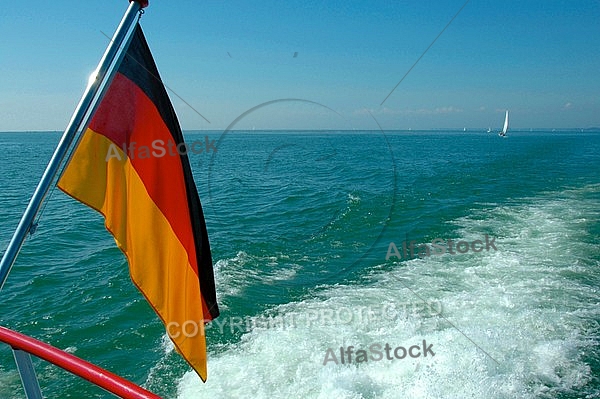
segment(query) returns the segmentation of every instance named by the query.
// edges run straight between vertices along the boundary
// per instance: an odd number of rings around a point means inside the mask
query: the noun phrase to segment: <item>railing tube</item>
[[[0,327],[0,341],[9,345],[14,349],[22,350],[49,362],[86,380],[122,398],[129,399],[160,399],[160,397],[146,390],[127,380],[82,359],[30,337],[1,326]]]

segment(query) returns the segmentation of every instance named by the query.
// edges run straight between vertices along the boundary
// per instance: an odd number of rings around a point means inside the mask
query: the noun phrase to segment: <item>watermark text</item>
[[[181,337],[192,337],[205,334],[207,330],[217,330],[221,334],[229,333],[233,334],[240,333],[246,333],[256,330],[288,330],[296,328],[308,328],[345,325],[365,325],[390,321],[413,316],[422,317],[431,317],[442,313],[442,306],[440,302],[432,301],[428,302],[391,303],[375,306],[360,306],[314,309],[301,312],[291,312],[277,315],[239,316],[221,316],[207,324],[202,320],[198,321],[188,320],[182,323],[171,321],[166,327],[168,335],[174,339]]]
[[[350,364],[354,361],[356,363],[361,363],[371,361],[380,361],[384,359],[384,351],[386,360],[391,361],[395,359],[402,360],[408,356],[411,358],[428,357],[428,353],[431,357],[436,356],[432,349],[433,344],[427,345],[426,340],[422,340],[422,345],[411,345],[408,349],[402,346],[393,348],[387,343],[383,346],[380,344],[373,344],[368,347],[368,350],[361,349],[355,350],[354,346],[342,347],[339,348],[339,361],[333,348],[328,348],[323,361],[323,365],[327,365],[327,363],[332,362],[336,364]]]
[[[389,244],[385,260],[389,260],[392,257],[396,257],[399,259],[414,259],[416,254],[421,259],[432,255],[436,256],[440,256],[446,253],[453,255],[466,253],[470,251],[478,253],[484,250],[489,252],[490,249],[497,250],[495,243],[495,237],[491,238],[485,233],[485,242],[479,239],[471,242],[465,241],[458,241],[450,239],[445,241],[440,238],[436,238],[429,244],[419,244],[415,241],[401,242],[402,255],[394,241]]]
[[[135,141],[128,143],[123,143],[120,149],[115,143],[110,143],[105,160],[107,163],[111,158],[115,158],[120,161],[125,154],[129,159],[146,159],[152,157],[161,158],[165,156],[170,156],[185,155],[190,152],[196,154],[208,153],[212,150],[213,154],[217,152],[215,145],[215,140],[209,140],[208,136],[205,136],[205,141],[197,140],[189,144],[184,142],[177,144],[171,139],[166,141],[159,139],[152,141],[151,145],[140,145],[139,147]]]

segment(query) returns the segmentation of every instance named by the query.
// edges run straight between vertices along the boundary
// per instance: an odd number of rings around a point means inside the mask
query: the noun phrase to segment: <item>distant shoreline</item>
[[[233,129],[226,132],[243,132],[266,133],[293,132],[305,133],[308,132],[328,132],[351,133],[359,134],[367,132],[381,132],[377,129],[355,129],[351,130],[343,129],[258,129],[254,130],[250,129]],[[466,134],[473,133],[496,134],[499,129],[494,129],[490,132],[487,131],[488,128],[467,128],[466,131],[461,128],[433,128],[431,129],[384,129],[384,132],[389,133],[399,132],[404,133],[429,133],[433,132],[440,133],[448,132],[453,133],[462,133]],[[511,128],[509,132],[530,133],[540,132],[551,133],[571,132],[580,133],[591,133],[600,132],[600,127],[591,127],[589,128]],[[27,134],[44,133],[62,133],[62,131],[54,130],[25,130],[21,131],[0,131],[0,134],[8,134],[23,133]],[[225,129],[183,129],[183,133],[205,132],[224,133]]]

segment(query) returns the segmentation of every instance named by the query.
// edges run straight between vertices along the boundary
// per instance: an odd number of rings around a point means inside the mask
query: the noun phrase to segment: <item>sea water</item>
[[[186,141],[215,139],[216,152],[189,155],[210,235],[221,316],[207,327],[208,381],[205,385],[173,349],[162,325],[130,280],[125,259],[104,227],[101,216],[55,189],[50,193],[35,234],[27,240],[0,296],[0,324],[37,338],[115,372],[167,398],[600,398],[600,134],[589,132],[511,132],[506,140],[489,133],[441,131],[257,131],[185,132]],[[0,133],[0,249],[4,250],[59,138],[59,133]],[[75,398],[110,397],[107,393],[41,360],[34,361],[42,389],[47,397]],[[426,245],[436,239],[472,242],[488,235],[496,247],[475,252],[386,257],[391,241],[401,250],[402,242]],[[9,347],[0,344],[0,398],[24,397]],[[357,351],[371,348],[424,346],[431,345],[428,356],[372,356],[358,363]],[[350,359],[339,354],[352,348]]]

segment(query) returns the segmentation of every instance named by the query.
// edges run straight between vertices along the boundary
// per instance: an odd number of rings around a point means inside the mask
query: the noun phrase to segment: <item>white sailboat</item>
[[[502,137],[506,137],[506,135],[508,128],[508,123],[509,113],[507,109],[506,111],[504,125],[502,131],[497,134]]]

